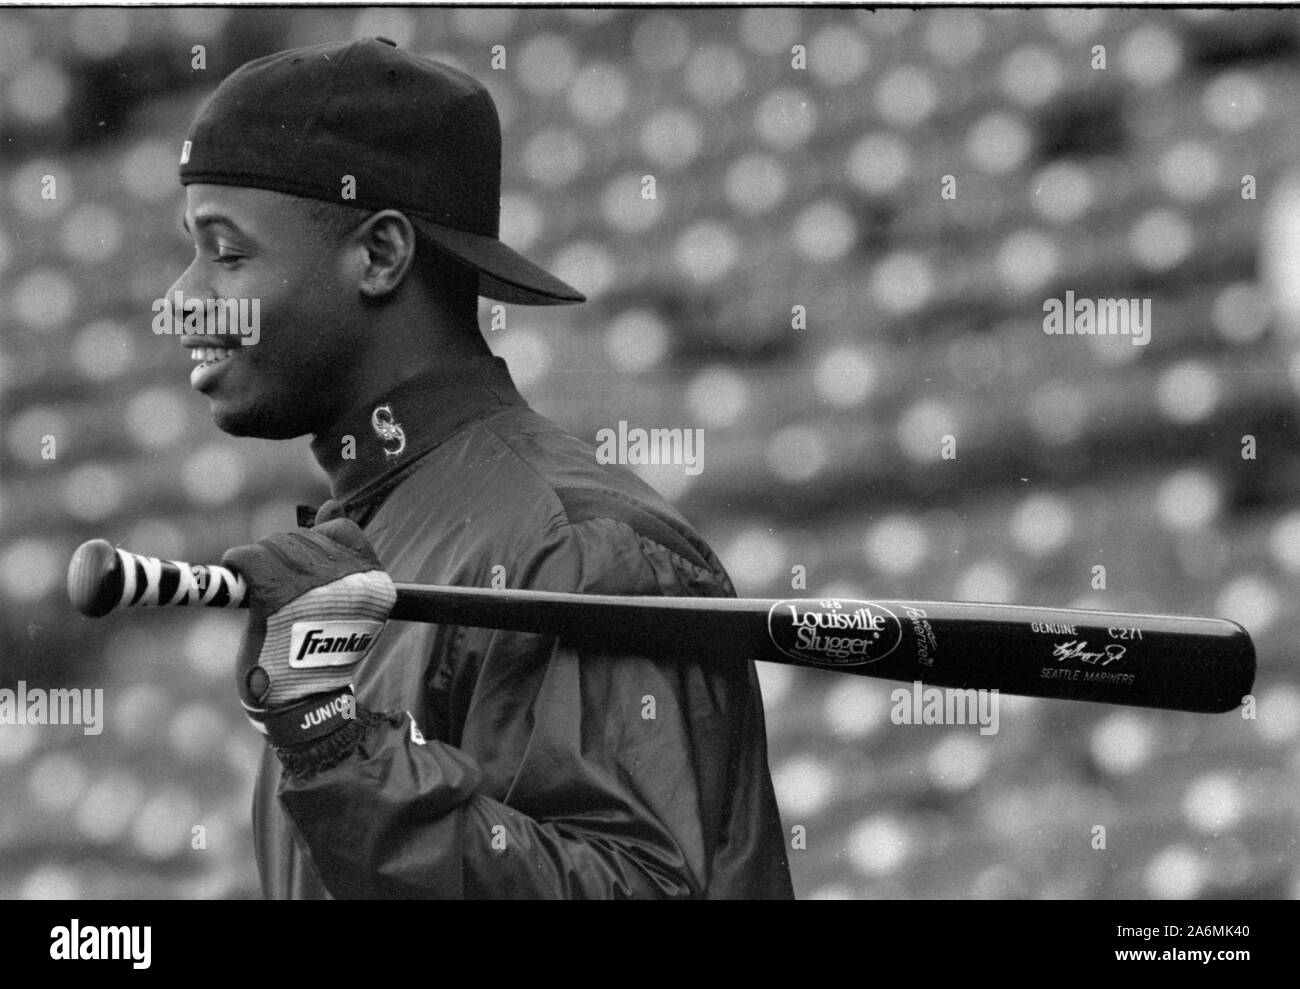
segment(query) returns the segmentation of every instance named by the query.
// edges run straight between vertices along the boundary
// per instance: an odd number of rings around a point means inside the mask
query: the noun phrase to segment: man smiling
[[[790,897],[784,842],[768,772],[763,713],[753,664],[700,655],[646,656],[583,651],[552,637],[470,628],[386,622],[393,603],[392,580],[620,594],[734,597],[734,588],[715,555],[673,508],[622,466],[599,464],[595,450],[530,410],[478,331],[477,297],[538,306],[584,301],[581,295],[499,241],[500,130],[492,100],[478,83],[457,71],[372,39],[282,52],[250,63],[229,76],[201,112],[185,142],[180,171],[197,256],[172,289],[188,297],[261,299],[261,333],[258,345],[216,349],[199,334],[181,339],[200,356],[191,383],[209,400],[216,425],[234,435],[278,440],[307,435],[333,493],[308,530],[281,534],[225,554],[250,583],[250,621],[236,661],[238,691],[249,718],[268,738],[254,800],[255,845],[263,889],[269,897]]]

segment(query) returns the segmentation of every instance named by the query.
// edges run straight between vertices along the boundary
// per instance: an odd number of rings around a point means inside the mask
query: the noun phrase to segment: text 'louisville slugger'
[[[1255,648],[1245,628],[1227,620],[961,602],[633,597],[396,583],[397,597],[392,619],[550,634],[606,653],[628,652],[670,655],[686,649],[696,654],[759,660],[958,689],[993,689],[1014,694],[1212,713],[1236,709],[1253,687]],[[246,606],[246,585],[239,575],[221,566],[201,566],[143,557],[95,539],[80,546],[69,563],[68,588],[71,601],[83,614],[98,617],[125,606]]]

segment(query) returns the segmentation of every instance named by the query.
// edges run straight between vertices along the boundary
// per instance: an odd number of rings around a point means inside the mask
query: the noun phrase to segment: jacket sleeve
[[[279,753],[285,768],[279,794],[329,892],[336,897],[686,898],[707,895],[789,896],[789,877],[768,771],[761,703],[752,661],[717,657],[654,657],[580,652],[554,637],[464,628],[452,638],[454,653],[431,666],[428,712],[436,729],[426,740],[407,713],[368,713],[308,753]],[[729,583],[613,521],[599,519],[558,528],[518,561],[516,586],[602,593],[730,594]]]

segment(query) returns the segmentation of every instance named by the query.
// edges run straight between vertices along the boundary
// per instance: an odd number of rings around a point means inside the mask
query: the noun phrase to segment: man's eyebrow
[[[237,231],[242,232],[237,224],[228,217],[217,213],[206,213],[196,217],[195,224],[200,228],[218,224],[226,225]],[[186,233],[192,234],[191,226],[187,215],[182,214],[181,224]]]

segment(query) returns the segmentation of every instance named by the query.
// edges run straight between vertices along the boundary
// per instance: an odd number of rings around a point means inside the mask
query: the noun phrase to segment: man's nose
[[[166,290],[166,298],[172,299],[178,290],[184,294],[189,294],[194,280],[194,273],[195,265],[192,261]]]
[[[167,289],[164,297],[167,303],[173,310],[173,317],[180,318],[183,314],[175,311],[175,305],[178,291],[182,299],[197,298],[203,298],[203,288],[197,259],[194,259]]]

